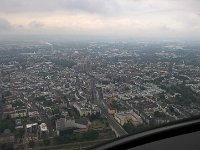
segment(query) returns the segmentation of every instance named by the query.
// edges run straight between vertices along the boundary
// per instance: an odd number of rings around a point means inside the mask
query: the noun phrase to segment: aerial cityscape
[[[34,148],[42,149],[46,147],[49,149],[54,149],[66,147],[69,149],[78,149],[90,147],[116,138],[143,131],[146,129],[189,117],[195,116],[200,114],[200,45],[196,42],[149,41],[117,42],[53,42],[40,41],[38,42],[0,42],[0,149],[21,149]]]
[[[164,150],[173,149],[178,150],[178,146],[185,148],[189,146],[191,150],[199,147],[200,127],[200,9],[200,0],[0,0],[0,150],[58,150],[107,149],[128,149],[143,146],[147,148],[154,143],[160,149]],[[180,142],[174,142],[177,140],[172,138],[181,136]],[[186,134],[184,143],[181,137]],[[169,138],[172,142],[165,142]],[[165,143],[170,143],[168,148]],[[157,150],[151,147],[152,150]]]

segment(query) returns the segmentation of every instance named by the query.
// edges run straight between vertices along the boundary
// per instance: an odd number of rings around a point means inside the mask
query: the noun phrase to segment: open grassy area
[[[97,119],[99,120],[95,120],[91,122],[91,128],[96,129],[104,129],[108,128],[108,123],[106,119]]]

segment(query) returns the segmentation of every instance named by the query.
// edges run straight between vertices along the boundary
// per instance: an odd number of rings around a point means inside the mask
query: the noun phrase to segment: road
[[[128,134],[114,118],[114,117],[107,112],[107,110],[104,105],[107,105],[104,103],[100,103],[98,104],[101,109],[102,114],[107,118],[109,124],[113,130],[114,130],[117,137],[121,137],[126,135]]]
[[[112,127],[115,132],[116,132],[117,136],[117,137],[121,137],[127,135],[128,133],[121,127],[122,126],[118,124],[114,118],[114,117],[107,113],[107,111],[103,110],[102,109],[102,114],[107,118],[108,122],[111,127],[111,129]]]
[[[110,126],[115,133],[117,137],[119,137],[124,136],[128,134],[114,118],[113,116],[109,114],[107,110],[108,110],[108,108],[106,104],[107,103],[102,100],[97,100],[95,101],[96,103],[100,108],[102,113],[107,119]],[[97,88],[95,86],[95,82],[93,82],[92,89],[93,89]],[[93,75],[92,78],[94,79]]]

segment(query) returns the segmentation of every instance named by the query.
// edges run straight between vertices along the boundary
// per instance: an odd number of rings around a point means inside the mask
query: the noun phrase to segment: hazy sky
[[[40,34],[49,35],[64,35],[68,36],[73,35],[105,36],[128,37],[155,37],[168,38],[173,37],[196,38],[200,38],[200,0],[0,0],[0,35],[21,35],[25,34],[34,35]]]

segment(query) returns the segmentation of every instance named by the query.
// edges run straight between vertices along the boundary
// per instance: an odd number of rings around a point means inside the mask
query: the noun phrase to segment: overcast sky
[[[72,35],[81,36],[85,35],[90,36],[109,36],[124,37],[165,38],[177,37],[192,38],[200,38],[200,0],[0,0],[0,36],[11,35],[59,35],[70,36]]]

